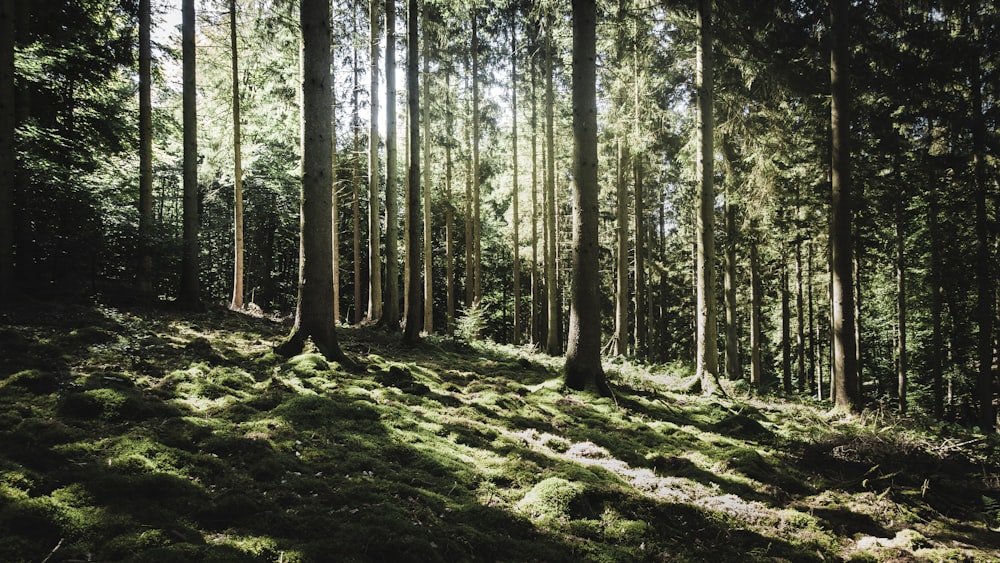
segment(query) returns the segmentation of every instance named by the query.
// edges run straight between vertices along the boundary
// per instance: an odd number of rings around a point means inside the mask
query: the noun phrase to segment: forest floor
[[[1000,561],[1000,455],[997,440],[947,425],[932,426],[879,414],[845,417],[828,414],[825,405],[751,395],[727,381],[728,399],[684,394],[690,380],[681,370],[611,361],[606,363],[616,400],[566,391],[561,382],[561,360],[513,347],[432,337],[409,349],[396,336],[370,327],[341,329],[342,346],[361,366],[350,373],[310,352],[285,360],[271,351],[289,325],[220,309],[196,315],[159,310],[30,303],[0,316],[0,561],[512,561]]]

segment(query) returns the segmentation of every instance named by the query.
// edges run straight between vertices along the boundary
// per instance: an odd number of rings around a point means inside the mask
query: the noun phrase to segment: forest
[[[1000,377],[998,102],[1000,98],[1000,9],[983,0],[758,0],[571,0],[340,0],[0,0],[0,561],[401,561],[1000,560]]]

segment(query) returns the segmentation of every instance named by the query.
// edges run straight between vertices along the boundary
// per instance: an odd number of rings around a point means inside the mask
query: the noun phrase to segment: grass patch
[[[468,561],[919,560],[989,561],[1000,558],[1000,474],[995,437],[980,437],[950,426],[923,426],[877,413],[851,419],[829,419],[822,404],[751,396],[733,382],[725,382],[731,398],[707,398],[688,393],[693,375],[687,365],[647,366],[616,358],[605,367],[618,395],[615,400],[570,392],[561,384],[561,360],[516,347],[435,337],[414,348],[403,347],[399,337],[374,328],[340,329],[344,347],[362,367],[350,374],[312,350],[286,360],[271,353],[288,326],[219,309],[185,317],[163,311],[73,307],[46,315],[12,314],[0,329],[0,345],[13,352],[0,358],[0,561],[327,561]]]

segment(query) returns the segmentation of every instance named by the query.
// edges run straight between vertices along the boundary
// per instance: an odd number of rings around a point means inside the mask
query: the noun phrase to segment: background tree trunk
[[[370,17],[370,69],[369,73],[370,83],[369,99],[370,105],[369,144],[369,298],[367,316],[369,322],[377,322],[381,319],[383,303],[381,267],[381,249],[380,220],[381,210],[379,192],[379,145],[380,137],[378,128],[379,38],[380,38],[378,0],[371,0],[369,5]]]
[[[360,71],[358,50],[357,46],[359,41],[357,19],[360,8],[359,2],[355,0],[352,21],[354,26],[353,33],[352,65],[353,77],[352,100],[353,163],[352,188],[353,246],[354,301],[353,306],[353,323],[360,323],[362,319],[362,268],[361,245],[360,172],[360,132],[361,124],[360,117],[359,94],[360,87],[359,80]]]
[[[480,170],[480,114],[479,66],[478,10],[473,6],[472,11],[472,40],[471,44],[472,56],[472,168],[473,196],[473,227],[474,263],[473,270],[474,274],[473,303],[479,303],[482,298],[482,268],[481,223]]]
[[[556,228],[554,154],[554,134],[553,41],[552,32],[553,20],[551,12],[546,12],[546,63],[545,106],[545,133],[546,139],[545,156],[546,160],[545,171],[545,276],[547,311],[546,352],[550,355],[558,355],[561,351],[561,344],[559,322],[559,299],[556,263]]]
[[[628,353],[628,284],[629,271],[628,252],[628,213],[626,181],[627,158],[627,149],[623,145],[623,141],[621,137],[617,138],[616,184],[616,213],[617,237],[615,279],[616,283],[615,296],[615,331],[613,337],[614,347],[613,354],[622,356]]]
[[[419,124],[420,110],[418,30],[418,0],[408,0],[407,85],[409,129],[409,164],[407,197],[408,201],[406,210],[409,220],[407,230],[408,248],[406,258],[408,265],[408,303],[403,340],[408,344],[415,344],[419,339],[421,315],[420,252],[421,219],[420,214],[420,128]]]
[[[445,110],[446,118],[445,164],[446,168],[445,180],[446,188],[446,268],[447,311],[446,330],[448,334],[452,334],[456,315],[456,301],[454,245],[454,214],[453,179],[452,143],[453,135],[453,112],[451,104],[451,79],[450,68],[445,69],[446,106]]]
[[[386,97],[386,197],[385,229],[386,265],[384,304],[381,322],[391,330],[398,330],[400,321],[399,286],[398,220],[397,167],[398,151],[397,142],[396,103],[396,14],[395,0],[386,0],[386,42],[385,65]]]
[[[520,275],[520,250],[519,227],[520,220],[519,207],[518,163],[517,104],[517,13],[516,4],[512,4],[511,35],[511,82],[512,116],[512,205],[513,269],[513,292],[514,296],[513,307],[513,330],[512,343],[516,345],[521,343],[521,325],[520,304],[521,298]]]
[[[194,0],[184,0],[182,6],[182,46],[183,132],[183,243],[181,273],[178,301],[181,306],[187,308],[200,309],[199,254],[198,164],[195,38],[195,11]]]
[[[236,310],[241,310],[244,306],[244,231],[241,144],[239,68],[238,60],[236,0],[230,0],[229,4],[230,12],[230,34],[232,78],[232,103],[234,163],[234,272],[233,291],[230,308]]]
[[[713,67],[712,0],[699,0],[697,23],[699,31],[696,71],[696,102],[699,119],[697,130],[700,149],[697,158],[697,176],[699,180],[698,211],[696,215],[697,237],[697,256],[696,277],[697,301],[696,322],[697,330],[696,371],[701,380],[703,393],[719,393],[718,370],[717,320],[715,291],[715,261],[714,216],[715,212],[714,167]]]
[[[140,162],[139,203],[137,290],[144,299],[153,297],[153,258],[152,254],[153,206],[152,129],[151,81],[152,77],[151,52],[151,0],[139,0],[139,156]],[[13,143],[13,92],[12,90],[10,107],[11,115],[10,136],[5,125],[0,137]],[[16,173],[12,165],[8,172],[5,166],[0,173],[6,180],[3,186],[10,186]],[[11,58],[13,50],[13,27],[0,31],[4,41],[11,40]],[[0,215],[0,229],[7,230],[13,227],[12,217],[6,220]],[[13,14],[3,15],[3,23],[12,22]],[[6,286],[0,281],[0,293],[7,294]],[[0,101],[0,105],[6,110],[8,106]],[[10,78],[13,91],[13,73]],[[2,81],[6,83],[6,76]]]
[[[566,384],[570,389],[581,390],[593,383],[604,396],[610,394],[601,362],[601,336],[598,222],[599,218],[598,147],[596,81],[596,0],[573,0],[573,75],[572,84],[574,151],[573,168],[576,187],[573,193],[573,240],[570,314],[566,363]]]
[[[906,310],[906,273],[905,250],[905,220],[904,203],[900,200],[897,204],[896,233],[895,241],[896,259],[897,293],[897,325],[898,329],[897,348],[897,386],[898,406],[901,414],[906,414],[908,409],[907,398],[908,385],[907,376],[908,365],[906,347],[907,339]]]
[[[423,76],[422,85],[425,103],[422,108],[423,114],[423,123],[422,128],[424,132],[422,143],[423,153],[423,262],[424,269],[423,276],[423,331],[428,334],[433,334],[433,264],[431,232],[431,201],[432,179],[430,109],[430,96],[431,84],[430,63],[431,49],[427,23],[428,19],[426,10],[422,13],[423,31]]]

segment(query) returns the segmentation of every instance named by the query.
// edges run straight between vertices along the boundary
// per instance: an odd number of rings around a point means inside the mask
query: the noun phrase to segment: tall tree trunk
[[[718,367],[717,320],[715,292],[715,258],[714,217],[715,211],[714,168],[713,63],[712,0],[699,0],[697,22],[699,37],[697,49],[696,84],[699,125],[697,129],[700,149],[697,159],[697,176],[699,180],[698,211],[696,215],[697,235],[697,265],[696,269],[697,303],[697,334],[696,367],[704,394],[719,393]]]
[[[236,310],[241,310],[244,305],[244,235],[243,212],[242,164],[241,153],[240,99],[237,30],[236,0],[230,0],[230,34],[231,50],[233,122],[234,166],[234,272],[233,291],[230,308]]]
[[[616,259],[615,322],[615,331],[613,337],[615,355],[623,356],[628,353],[628,342],[629,338],[628,323],[628,285],[629,278],[628,243],[628,213],[626,180],[627,156],[627,149],[624,145],[623,140],[619,135],[617,140],[616,183],[617,198],[616,213],[617,236]]]
[[[446,109],[446,128],[445,159],[446,173],[445,177],[446,193],[446,266],[447,313],[446,330],[448,334],[452,334],[456,313],[456,298],[455,275],[454,246],[454,223],[453,180],[452,142],[453,134],[453,113],[451,103],[451,78],[450,69],[445,69]]]
[[[976,44],[976,52],[973,57],[970,81],[972,92],[971,100],[975,203],[976,217],[976,270],[977,292],[976,316],[978,327],[978,373],[976,381],[976,398],[979,404],[978,423],[982,432],[992,434],[996,425],[996,416],[993,404],[993,282],[991,272],[991,253],[989,245],[990,221],[987,208],[986,159],[987,142],[985,117],[983,113],[983,91],[984,85],[979,48],[980,38],[978,2],[974,1],[971,8],[971,16],[973,23],[973,37]]]
[[[471,158],[466,158],[466,177],[464,210],[465,216],[465,286],[466,292],[465,305],[467,310],[472,308],[475,302],[475,267],[474,262],[475,250],[475,239],[474,221],[472,213],[473,205],[473,180],[474,170]],[[472,151],[471,103],[468,97],[466,97],[465,141],[469,151]],[[469,60],[466,58],[466,67],[467,71],[465,85],[465,90],[469,91],[469,81],[468,74],[471,74]]]
[[[195,50],[195,13],[194,0],[184,0],[182,6],[182,40],[183,128],[183,245],[180,286],[178,301],[184,308],[201,309],[199,275],[198,206],[197,135],[196,69]]]
[[[751,364],[750,381],[753,389],[761,392],[764,388],[764,380],[762,360],[762,290],[760,276],[760,265],[757,236],[753,232],[749,241],[750,261],[750,286],[751,291],[750,324],[750,350]]]
[[[423,206],[423,264],[424,268],[423,277],[423,329],[426,334],[433,334],[433,270],[431,230],[431,199],[432,177],[430,112],[430,88],[431,78],[429,62],[431,54],[430,45],[430,35],[427,31],[427,14],[426,9],[422,14],[422,18],[424,34],[423,47],[423,77],[422,84],[425,103],[422,108],[423,114]]]
[[[337,338],[333,313],[332,214],[332,197],[330,187],[332,183],[332,118],[330,2],[326,0],[301,0],[300,21],[303,39],[302,182],[300,205],[300,245],[298,294],[295,322],[289,338],[276,348],[276,352],[287,357],[301,351],[307,338],[311,338],[318,349],[326,358],[347,364],[351,363],[341,351]]]
[[[831,0],[831,72],[832,190],[831,255],[832,291],[833,373],[835,393],[835,409],[854,412],[860,408],[855,332],[855,301],[853,277],[853,250],[850,152],[849,139],[850,132],[848,66],[848,22],[849,0]]]
[[[929,361],[929,367],[933,393],[933,410],[935,418],[939,420],[944,420],[944,388],[943,365],[944,343],[942,323],[942,297],[941,293],[942,273],[942,260],[939,248],[940,242],[940,236],[938,222],[938,198],[936,184],[933,180],[930,184],[928,199],[928,225],[930,256],[930,269],[928,280],[930,284],[931,346]]]
[[[379,42],[380,38],[378,0],[370,0],[369,6],[370,16],[370,68],[369,72],[370,84],[369,98],[370,106],[368,172],[369,170],[369,298],[367,316],[369,322],[377,322],[381,319],[383,308],[381,265],[380,205],[379,188],[379,147],[380,137],[378,127],[378,116],[379,100],[378,96]]]
[[[905,251],[905,218],[904,203],[900,200],[897,204],[896,217],[896,237],[895,237],[897,289],[897,314],[898,336],[897,343],[898,347],[897,354],[897,386],[898,406],[901,414],[906,414],[908,409],[907,398],[908,383],[907,378],[908,367],[906,346],[907,334],[906,318],[907,314],[906,303],[906,274]]]
[[[353,35],[352,65],[353,77],[352,99],[353,163],[352,188],[353,243],[354,303],[353,323],[360,323],[362,319],[362,278],[360,196],[360,130],[361,126],[360,117],[359,94],[360,86],[358,77],[360,72],[359,64],[357,15],[360,10],[357,0],[355,0],[355,9],[353,13],[353,22],[354,26]]]
[[[806,388],[805,343],[805,310],[803,280],[802,247],[802,238],[797,227],[796,229],[795,248],[794,252],[795,258],[796,339],[797,387],[800,393],[804,393]]]
[[[596,0],[573,0],[573,75],[572,84],[574,151],[574,174],[576,189],[573,193],[573,240],[570,312],[565,380],[568,388],[580,390],[593,383],[602,395],[610,395],[601,361],[600,283],[598,225],[599,218],[598,147],[596,83]]]
[[[781,344],[782,360],[782,383],[783,389],[786,394],[792,394],[793,388],[791,374],[791,319],[790,302],[789,279],[787,263],[783,261],[781,265],[781,272],[780,276],[781,288],[780,292],[781,296],[781,332],[782,340]]]
[[[741,370],[739,356],[737,316],[736,273],[737,247],[737,215],[738,209],[732,200],[732,194],[728,188],[731,181],[727,178],[727,190],[725,204],[726,243],[725,252],[724,291],[725,323],[726,334],[725,343],[725,366],[727,378],[734,380],[741,378]]]
[[[634,185],[634,202],[635,216],[634,229],[635,247],[634,270],[634,335],[635,355],[639,358],[646,358],[650,349],[648,324],[652,317],[651,311],[652,301],[646,286],[646,258],[647,254],[644,194],[644,171],[641,156],[637,154],[632,157]]]
[[[808,388],[810,395],[814,395],[822,387],[817,382],[817,373],[816,326],[814,312],[813,263],[813,247],[814,243],[811,239],[808,243],[807,258],[807,269],[806,278],[807,282],[808,334],[809,365],[807,378],[808,380]],[[819,395],[817,399],[823,399]]]
[[[554,131],[553,44],[552,27],[554,23],[551,12],[546,12],[546,42],[545,127],[546,144],[545,151],[546,164],[545,169],[545,216],[546,226],[545,273],[547,300],[546,352],[550,355],[558,355],[561,351],[561,345],[559,321],[559,299],[556,263],[556,221],[554,157]]]
[[[480,139],[480,120],[479,65],[478,8],[472,7],[472,40],[471,44],[472,68],[472,114],[473,126],[472,137],[473,223],[474,265],[474,280],[473,303],[479,303],[482,298],[482,268],[480,179],[479,147]]]
[[[137,290],[146,299],[153,297],[153,285],[152,281],[153,269],[152,244],[153,212],[152,130],[151,80],[152,76],[151,53],[151,0],[140,0],[139,11],[139,155],[140,162],[138,251]],[[0,137],[12,143],[13,137],[13,102],[10,107],[11,115],[10,137],[5,126]],[[9,171],[4,167],[0,175],[11,180],[3,185],[8,187],[13,180],[15,171],[12,165]],[[5,41],[9,40],[13,49],[13,28],[0,31]],[[12,228],[12,218],[5,220],[0,216],[0,229],[7,230]],[[8,13],[3,16],[3,23],[12,22],[13,14]],[[0,293],[8,295],[8,287],[0,281]],[[11,99],[13,99],[13,73],[11,75]],[[6,110],[8,106],[0,101],[0,105]]]
[[[407,87],[409,130],[409,170],[408,174],[407,207],[406,211],[409,218],[407,229],[408,248],[406,258],[408,265],[408,284],[409,304],[406,316],[403,342],[412,345],[419,341],[421,315],[420,252],[421,219],[420,214],[420,113],[418,24],[418,0],[408,0]]]
[[[514,301],[513,306],[513,335],[512,342],[516,345],[521,343],[521,322],[520,252],[519,225],[520,221],[519,206],[518,164],[517,105],[517,11],[516,4],[512,4],[511,37],[511,84],[512,106],[512,159],[513,171],[512,178],[513,268]]]
[[[533,33],[530,53],[531,107],[530,111],[531,133],[531,255],[532,262],[531,278],[530,342],[537,347],[541,341],[541,279],[539,270],[538,233],[539,208],[538,203],[538,157],[537,96],[536,92],[537,78],[536,65],[537,35]]]
[[[385,64],[386,100],[386,209],[385,219],[386,225],[385,241],[386,253],[385,300],[381,323],[391,330],[398,330],[400,321],[399,286],[398,226],[397,161],[398,157],[396,111],[396,9],[395,0],[386,0],[386,41]]]

